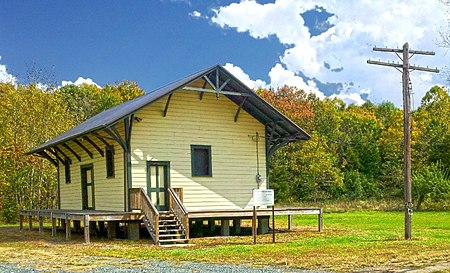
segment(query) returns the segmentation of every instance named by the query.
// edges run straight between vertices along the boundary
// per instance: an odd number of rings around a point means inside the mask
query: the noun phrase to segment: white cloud
[[[361,98],[360,94],[356,93],[351,93],[347,94],[342,93],[338,94],[334,94],[329,97],[332,98],[337,98],[343,101],[348,105],[353,104],[360,105],[364,104],[365,101]]]
[[[269,76],[271,80],[270,86],[275,87],[273,88],[281,87],[285,85],[291,86],[295,86],[298,88],[303,90],[308,93],[314,93],[317,97],[321,98],[325,97],[323,93],[319,91],[316,85],[313,81],[308,81],[306,84],[302,77],[297,76],[294,72],[284,69],[281,64],[276,64],[269,73]]]
[[[372,47],[377,46],[400,47],[407,41],[412,49],[435,50],[437,56],[414,56],[411,61],[420,65],[442,67],[446,65],[445,51],[437,46],[439,26],[446,25],[447,20],[445,9],[439,1],[405,0],[361,1],[362,0],[344,1],[314,0],[277,0],[273,3],[260,4],[253,0],[247,0],[214,9],[215,15],[211,18],[212,22],[223,28],[232,28],[239,32],[246,32],[255,39],[262,39],[274,36],[287,47],[279,60],[268,73],[272,83],[284,75],[285,80],[302,86],[313,87],[308,83],[306,84],[295,78],[300,72],[310,78],[314,78],[323,83],[342,83],[345,88],[341,93],[340,97],[360,102],[360,95],[370,90],[369,99],[378,102],[389,100],[400,106],[402,101],[401,88],[401,74],[392,68],[371,66],[366,63],[366,59],[399,60],[395,54],[373,52]],[[323,7],[328,12],[334,14],[328,21],[334,26],[317,36],[312,36],[300,13],[316,8],[316,6]],[[418,100],[433,84],[442,84],[445,79],[436,75],[413,72],[411,77]],[[332,68],[344,68],[339,72],[334,72],[324,66],[325,62]],[[284,69],[293,73],[289,78]]]
[[[204,16],[201,12],[197,11],[192,11],[194,12],[190,12],[188,15],[194,18],[200,18],[209,19],[209,17],[205,15]]]
[[[100,86],[91,79],[89,78],[78,77],[78,78],[75,82],[69,81],[62,81],[61,87],[62,86],[69,85],[73,84],[79,86],[83,84],[94,85],[100,88],[101,88]]]
[[[15,84],[17,83],[17,78],[8,72],[7,69],[6,65],[0,64],[0,82],[4,83],[8,83]],[[1,61],[1,57],[0,55],[0,59]]]
[[[203,15],[198,11],[194,11],[188,14],[192,17],[200,17]]]
[[[241,68],[230,63],[225,63],[224,68],[234,75],[236,77],[251,89],[256,89],[260,87],[266,87],[267,85],[264,81],[260,80],[251,80],[248,74],[244,72]]]

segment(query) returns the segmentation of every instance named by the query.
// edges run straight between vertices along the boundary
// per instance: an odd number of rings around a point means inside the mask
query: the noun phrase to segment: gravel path
[[[185,273],[215,272],[220,273],[238,273],[236,272],[251,273],[326,273],[331,273],[326,271],[301,270],[297,269],[272,268],[268,267],[260,268],[254,268],[246,266],[226,265],[199,263],[187,262],[179,263],[157,262],[143,262],[142,266],[136,267],[102,267],[87,271],[83,271],[86,273],[148,273],[152,272]],[[48,270],[40,270],[29,268],[22,268],[12,264],[0,263],[0,273],[48,273],[52,272],[63,273],[72,273],[74,272],[61,270],[60,271]]]

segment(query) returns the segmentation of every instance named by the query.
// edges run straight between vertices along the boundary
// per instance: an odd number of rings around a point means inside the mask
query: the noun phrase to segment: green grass
[[[317,269],[328,269],[336,271],[348,271],[371,267],[395,269],[409,267],[423,267],[450,261],[450,212],[418,212],[413,214],[413,240],[404,241],[403,212],[362,211],[351,211],[353,212],[324,213],[324,233],[316,232],[317,216],[300,215],[294,217],[294,231],[277,233],[277,243],[271,244],[271,235],[262,235],[257,238],[257,245],[252,245],[252,236],[198,238],[190,240],[195,246],[183,248],[162,248],[154,246],[144,240],[133,242],[124,240],[114,241],[94,238],[91,245],[82,244],[82,238],[74,236],[74,241],[64,242],[62,233],[56,238],[51,238],[48,231],[43,235],[33,231],[24,231],[18,233],[18,227],[0,227],[0,261],[6,262],[35,261],[38,267],[54,270],[59,269],[81,270],[102,265],[122,264],[119,259],[128,258],[127,266],[138,265],[140,260],[193,261],[205,262],[246,264],[254,266],[278,266]],[[276,226],[281,229],[286,229],[287,223],[286,217],[276,217]],[[49,259],[55,263],[47,263]]]

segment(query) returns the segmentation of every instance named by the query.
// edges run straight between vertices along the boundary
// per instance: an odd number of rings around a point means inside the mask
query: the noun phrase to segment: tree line
[[[401,198],[403,193],[403,161],[402,156],[403,134],[403,112],[388,101],[378,105],[368,102],[360,106],[348,105],[337,99],[320,99],[299,89],[286,86],[275,90],[260,89],[256,92],[311,135],[311,140],[301,143],[293,143],[277,151],[270,160],[270,186],[275,189],[277,202],[318,201],[344,199],[361,200],[369,198]],[[57,191],[56,168],[44,159],[23,154],[28,150],[60,134],[94,115],[111,107],[144,94],[143,90],[136,83],[125,81],[117,84],[100,87],[86,84],[44,88],[38,84],[16,85],[0,82],[0,220],[7,222],[16,221],[18,209],[38,208],[43,209],[56,207]],[[420,107],[412,113],[413,190],[417,207],[436,203],[438,208],[446,208],[450,194],[450,97],[448,91],[442,87],[435,86],[423,97]]]
[[[62,87],[44,87],[40,84],[16,85],[5,83],[0,83],[0,220],[7,222],[16,221],[19,209],[46,209],[56,207],[57,193],[57,177],[56,168],[45,159],[34,156],[24,155],[30,149],[64,132],[94,115],[123,102],[144,94],[143,89],[139,88],[137,84],[129,81],[125,81],[114,85],[106,85],[100,88],[95,85],[66,85]]]
[[[277,202],[318,201],[332,199],[358,200],[371,198],[386,199],[401,199],[403,195],[403,112],[390,102],[386,102],[376,105],[369,101],[360,106],[346,105],[340,100],[327,98],[323,100],[292,87],[285,87],[274,90],[258,90],[259,94],[292,120],[305,129],[312,136],[310,141],[302,143],[294,143],[276,152],[270,162],[270,182],[276,193]],[[412,161],[414,202],[418,209],[425,205],[431,208],[448,208],[450,193],[450,95],[444,87],[434,86],[422,98],[420,107],[412,112]]]

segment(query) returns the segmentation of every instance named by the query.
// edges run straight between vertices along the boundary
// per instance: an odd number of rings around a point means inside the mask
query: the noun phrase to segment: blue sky
[[[393,69],[369,66],[365,62],[366,58],[396,60],[395,55],[373,53],[371,49],[375,46],[400,47],[406,40],[416,49],[435,50],[438,56],[416,58],[419,65],[428,65],[443,68],[448,64],[446,51],[437,45],[439,38],[438,31],[447,26],[445,8],[437,1],[404,1],[396,0],[370,1],[324,1],[276,0],[270,1],[176,0],[94,1],[12,1],[0,0],[0,80],[12,79],[26,84],[27,72],[32,66],[52,71],[57,84],[67,81],[75,82],[79,77],[88,78],[99,85],[119,82],[126,79],[138,82],[141,87],[149,91],[209,66],[219,63],[223,65],[251,87],[265,86],[295,85],[319,96],[336,96],[348,102],[362,103],[367,98],[376,102],[388,100],[401,105],[401,75]],[[445,76],[414,72],[413,87],[417,101],[433,84],[445,84]]]

